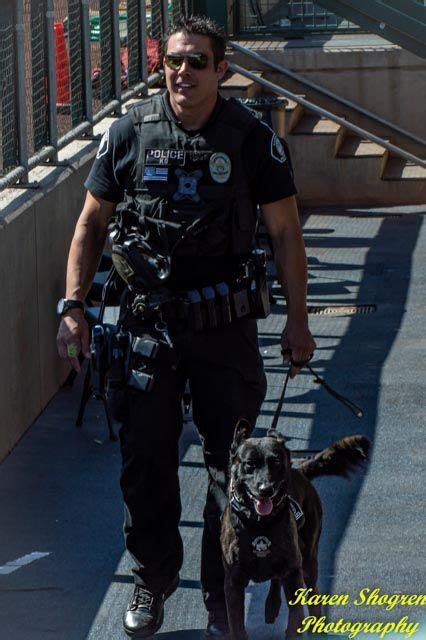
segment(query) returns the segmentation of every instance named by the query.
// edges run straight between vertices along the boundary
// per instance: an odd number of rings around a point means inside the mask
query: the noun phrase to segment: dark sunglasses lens
[[[173,70],[178,70],[182,65],[184,60],[184,56],[172,56],[166,55],[165,57],[165,61],[168,67]]]
[[[207,55],[203,54],[189,54],[188,56],[172,55],[165,55],[165,62],[168,67],[173,70],[178,70],[182,65],[185,59],[187,59],[189,64],[192,68],[197,70],[201,70],[206,68],[208,64],[208,59]]]
[[[208,63],[208,59],[206,55],[204,54],[196,54],[192,55],[188,55],[188,61],[191,67],[195,69],[201,70],[206,68]]]

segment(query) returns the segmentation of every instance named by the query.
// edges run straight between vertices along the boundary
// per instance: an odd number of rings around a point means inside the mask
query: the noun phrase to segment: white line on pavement
[[[12,573],[22,567],[29,564],[34,561],[46,556],[50,555],[50,552],[34,552],[8,562],[4,565],[0,567],[0,575],[6,575]]]

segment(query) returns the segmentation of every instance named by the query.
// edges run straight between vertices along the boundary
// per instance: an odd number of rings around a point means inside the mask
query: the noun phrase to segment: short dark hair
[[[209,37],[214,57],[215,68],[225,57],[226,45],[226,38],[223,30],[215,21],[208,17],[201,15],[192,15],[188,17],[179,17],[171,26],[164,41],[164,51],[167,52],[167,45],[170,37],[177,33],[200,35]]]

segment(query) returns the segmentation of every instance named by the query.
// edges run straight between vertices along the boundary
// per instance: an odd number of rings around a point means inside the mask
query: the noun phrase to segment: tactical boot
[[[208,612],[208,623],[206,631],[206,636],[210,638],[217,638],[223,640],[228,640],[229,636],[229,629],[227,613],[225,609],[217,609]]]
[[[126,634],[134,638],[144,638],[152,635],[159,630],[163,622],[164,616],[164,602],[177,589],[179,582],[179,576],[176,577],[167,588],[164,593],[153,594],[148,588],[137,585],[135,586],[132,598],[124,615],[123,624]]]

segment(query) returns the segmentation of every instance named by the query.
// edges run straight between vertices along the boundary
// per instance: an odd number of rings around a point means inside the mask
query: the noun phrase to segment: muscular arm
[[[106,239],[108,222],[115,210],[115,203],[100,199],[88,192],[82,212],[77,222],[71,245],[68,259],[65,297],[84,301],[89,290],[98,266]],[[68,353],[68,347],[72,344],[87,357],[89,356],[89,330],[82,311],[78,309],[71,309],[61,320],[57,337],[57,342],[59,354],[62,358],[68,359],[76,370],[80,370],[78,357],[70,357]]]
[[[77,222],[69,253],[67,269],[66,290],[65,297],[84,301],[90,288],[99,263],[106,239],[108,222],[115,210],[115,204],[93,196],[90,192],[87,192],[85,203],[81,214]]]
[[[308,359],[316,346],[308,327],[308,317],[306,300],[307,284],[307,269],[306,256],[295,197],[291,196],[275,202],[263,205],[262,210],[264,220],[272,240],[277,271],[278,279],[282,287],[287,303],[287,320],[282,339],[283,349],[291,349],[292,359],[297,362],[302,362]],[[293,366],[292,377],[296,374],[298,369]]]

